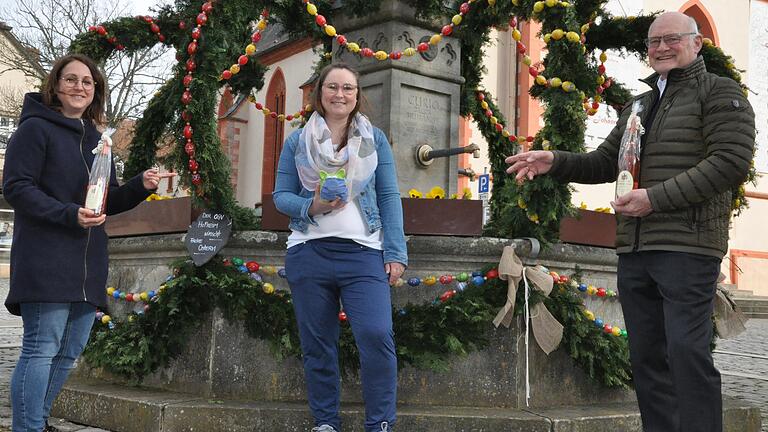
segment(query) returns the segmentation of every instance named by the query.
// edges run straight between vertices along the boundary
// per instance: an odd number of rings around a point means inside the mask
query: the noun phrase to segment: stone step
[[[743,297],[735,298],[734,300],[739,307],[744,313],[747,316],[751,318],[762,319],[768,318],[768,297],[762,296],[754,296],[750,297]]]
[[[119,432],[203,431],[210,432],[257,432],[261,431],[304,432],[313,427],[307,405],[300,402],[267,402],[212,400],[184,394],[99,383],[73,382],[69,381],[57,400],[52,414],[74,422]],[[527,409],[432,406],[398,406],[397,431],[420,432],[450,431],[455,432],[509,431],[514,432],[616,432],[641,432],[641,425],[636,403],[622,403],[587,406]],[[759,409],[736,400],[725,399],[724,432],[760,432],[761,424]],[[364,413],[362,405],[346,404],[342,406],[342,420],[346,431],[362,432]]]

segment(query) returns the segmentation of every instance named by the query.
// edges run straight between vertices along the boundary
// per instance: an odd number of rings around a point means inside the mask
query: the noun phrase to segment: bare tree
[[[6,16],[14,27],[14,33],[24,48],[38,50],[40,64],[48,71],[56,59],[66,54],[69,46],[76,36],[92,25],[97,25],[124,15],[130,15],[122,0],[15,0],[15,9],[0,12]],[[116,125],[126,118],[137,118],[156,90],[170,73],[169,62],[160,61],[169,54],[165,46],[160,45],[129,54],[117,52],[101,66],[108,81],[107,117],[111,125]],[[29,62],[19,57],[25,55],[22,49],[5,56],[0,55],[0,74],[5,69],[20,70],[28,76],[40,78],[38,73],[29,66]]]
[[[20,116],[25,90],[19,87],[5,84],[0,86],[0,115],[7,117],[16,119]]]

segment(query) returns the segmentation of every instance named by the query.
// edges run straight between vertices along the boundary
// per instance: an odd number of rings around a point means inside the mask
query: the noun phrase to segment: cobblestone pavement
[[[735,339],[718,341],[714,357],[716,365],[721,372],[723,387],[723,393],[732,397],[750,402],[751,404],[759,407],[761,411],[763,432],[768,432],[768,319],[751,319],[746,323],[747,330]]]
[[[768,432],[768,319],[754,320],[747,322],[747,331],[734,340],[720,340],[715,355],[715,361],[723,376],[723,391],[726,395],[747,401],[761,409],[763,421],[763,431]],[[22,332],[20,318],[8,314],[4,307],[0,306],[0,432],[10,431],[11,420],[9,394],[10,377],[19,354]],[[58,419],[51,419],[51,423],[65,432],[109,432],[103,430],[74,424]],[[0,300],[4,300],[8,291],[8,279],[0,279]],[[754,355],[748,357],[742,354]]]

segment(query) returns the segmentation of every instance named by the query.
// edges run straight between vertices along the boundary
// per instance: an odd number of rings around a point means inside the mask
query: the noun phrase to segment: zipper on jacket
[[[91,232],[91,228],[87,228],[87,239],[85,247],[84,258],[83,262],[84,266],[84,276],[83,280],[82,289],[84,299],[87,303],[86,284],[88,272],[87,259],[88,248],[90,241]],[[80,142],[81,157],[83,161],[86,168],[87,173],[90,177],[90,169],[85,159],[83,146],[84,144],[85,132],[86,134],[84,123],[82,119],[80,119],[81,126],[83,131]]]
[[[666,88],[664,93],[659,93],[650,108],[648,115],[643,123],[646,133],[642,139],[641,137],[641,142],[640,159],[641,163],[638,169],[638,184],[640,184],[640,179],[642,175],[642,164],[643,154],[645,150],[647,141],[656,118],[659,108],[661,108],[662,101],[666,92]],[[635,234],[632,248],[632,252],[637,252],[639,248],[639,242],[641,226],[641,217],[635,217]],[[654,95],[658,92],[658,88],[654,86]]]

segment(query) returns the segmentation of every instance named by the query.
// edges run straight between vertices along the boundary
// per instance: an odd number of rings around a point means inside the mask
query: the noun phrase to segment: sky
[[[171,1],[169,0],[123,0],[120,2],[129,8],[132,14],[150,14],[150,7],[159,4],[165,4]],[[0,0],[0,20],[3,20],[4,10],[12,9],[16,0]]]

